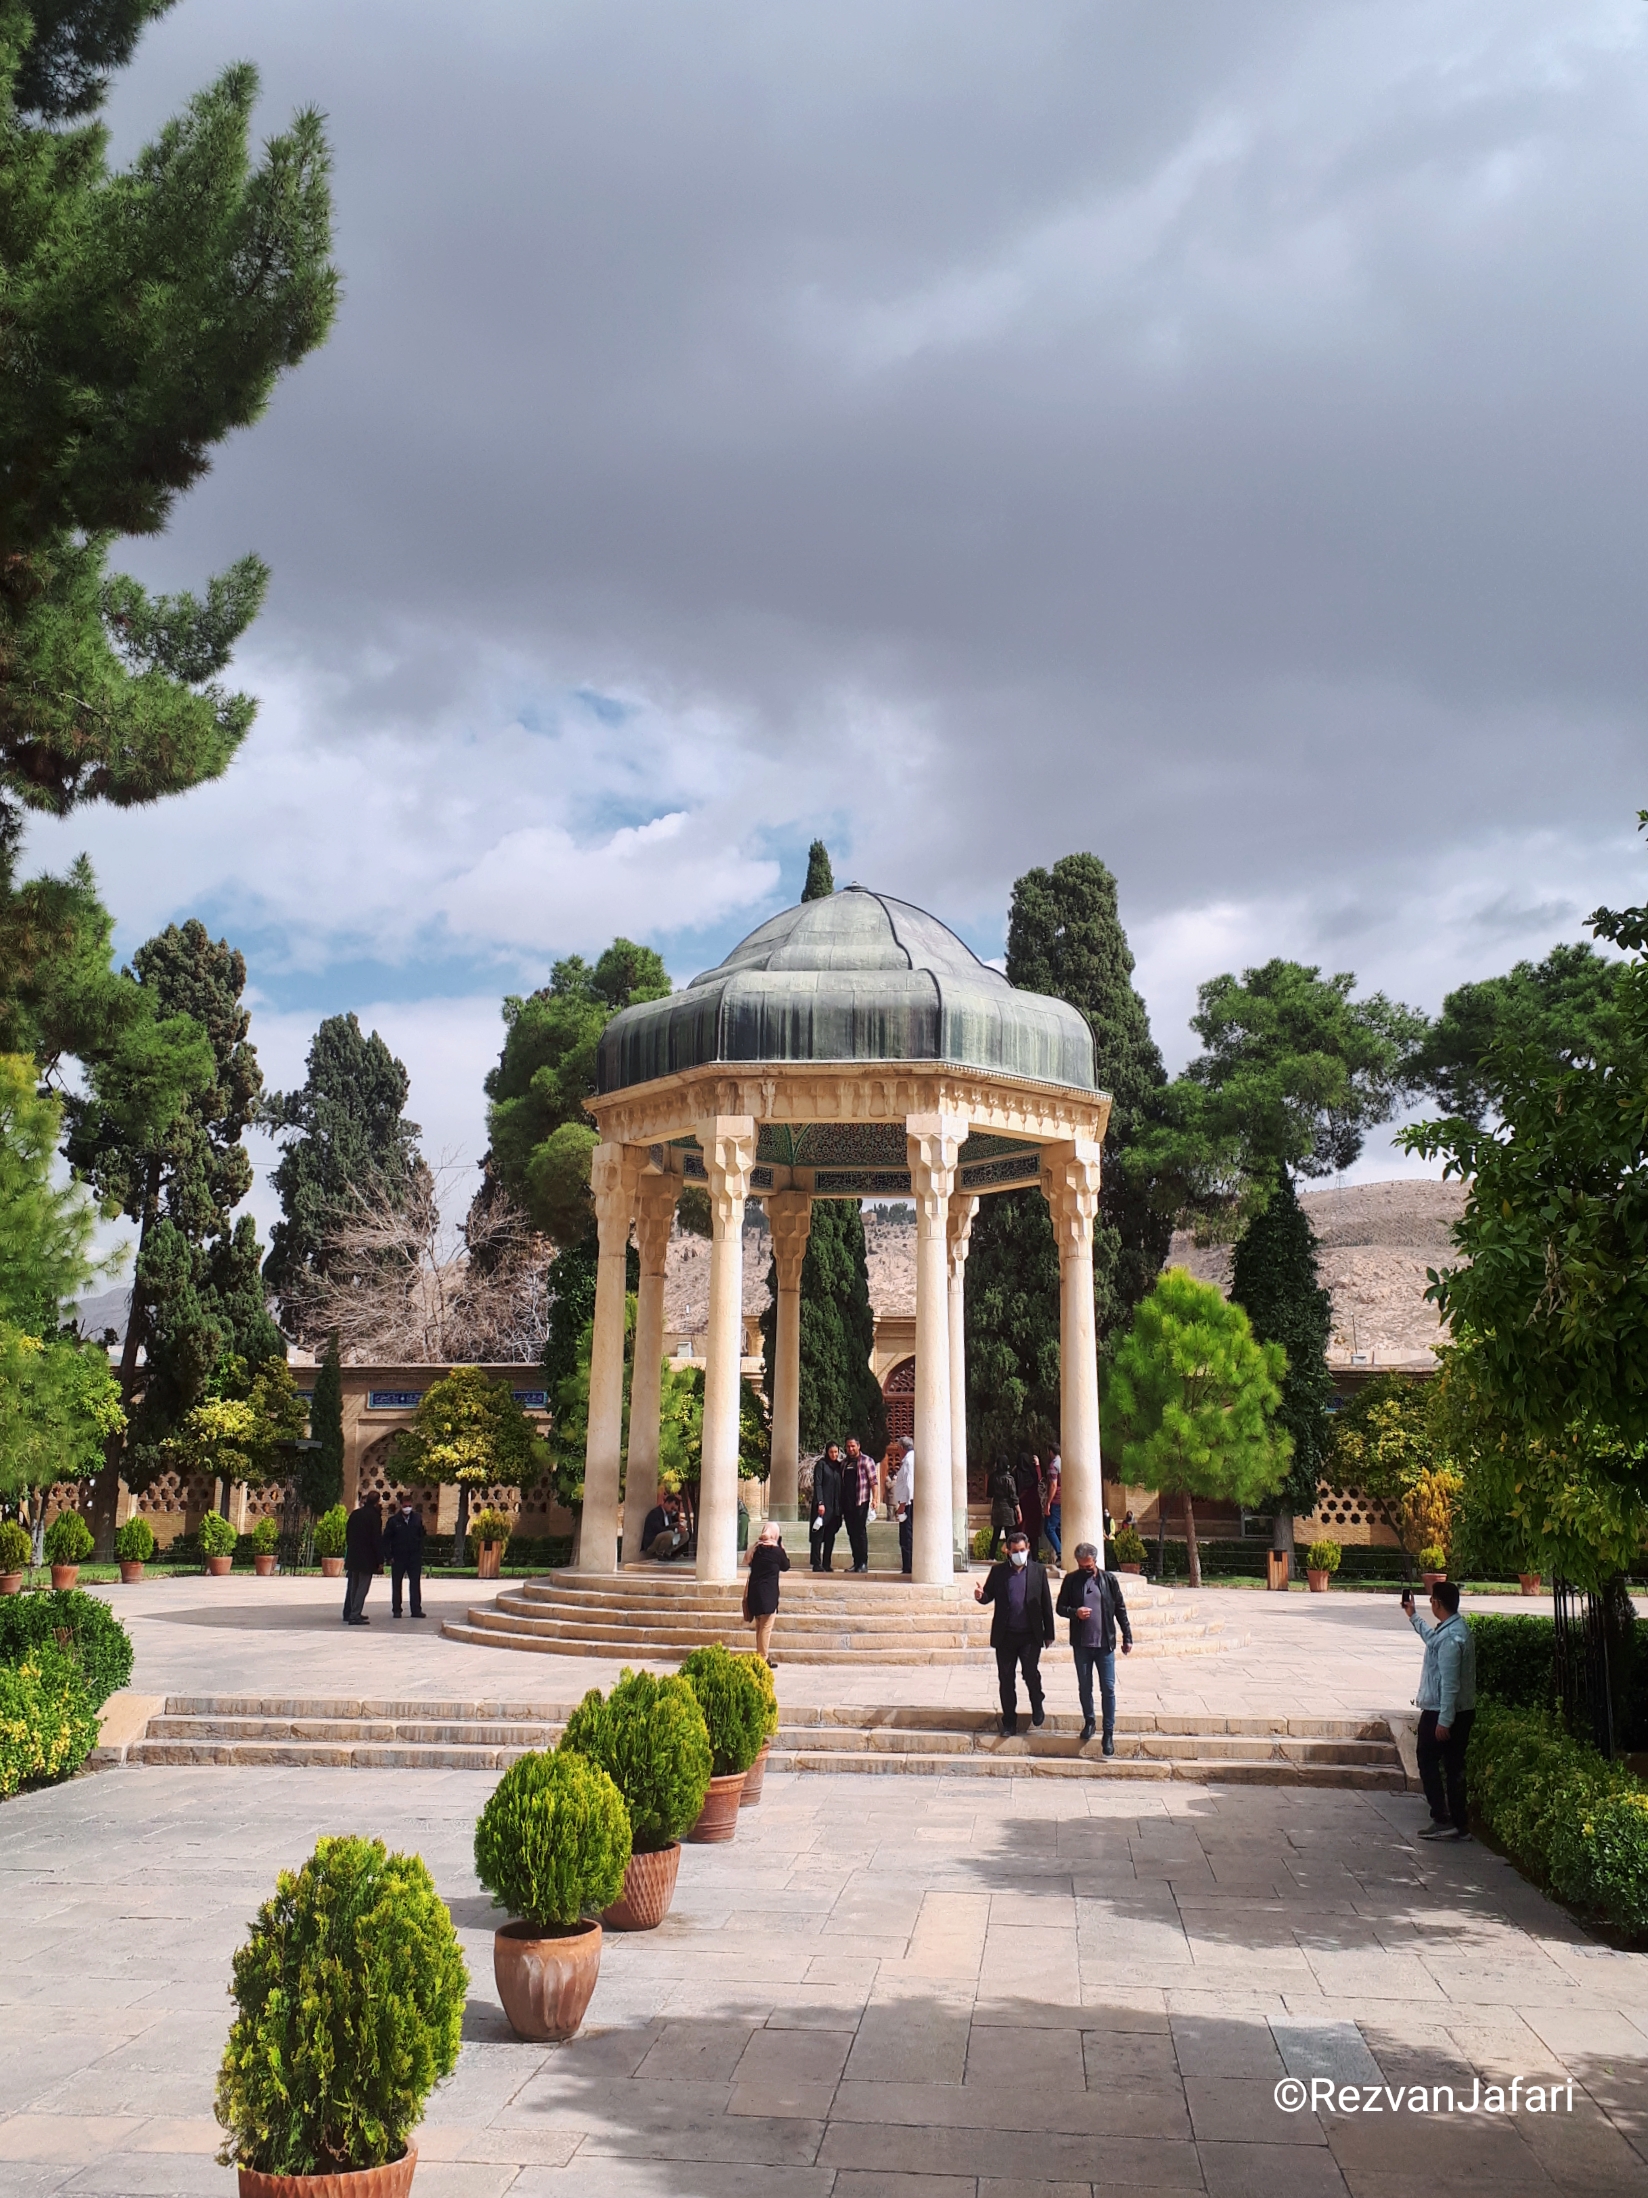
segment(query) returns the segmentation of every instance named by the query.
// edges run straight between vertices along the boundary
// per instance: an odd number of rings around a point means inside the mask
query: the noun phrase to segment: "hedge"
[[[1509,1707],[1534,1710],[1549,1707],[1553,1697],[1554,1619],[1548,1617],[1469,1614],[1466,1621],[1475,1642],[1478,1698],[1489,1697]]]
[[[67,1654],[76,1665],[93,1708],[100,1708],[109,1695],[129,1683],[133,1661],[132,1643],[123,1626],[103,1599],[78,1590],[44,1590],[0,1598],[0,1666],[15,1665],[37,1647],[48,1646]]]
[[[1204,1578],[1265,1578],[1271,1544],[1268,1537],[1198,1539],[1199,1555]],[[1342,1544],[1339,1580],[1393,1583],[1405,1580],[1407,1562],[1401,1549]],[[1163,1546],[1162,1578],[1183,1580],[1188,1577],[1187,1544],[1169,1537]],[[1155,1575],[1157,1543],[1154,1535],[1146,1534],[1146,1575]],[[1295,1577],[1303,1577],[1303,1545],[1295,1555]]]
[[[1576,1908],[1635,1938],[1648,1937],[1648,1787],[1621,1765],[1608,1763],[1593,1747],[1568,1735],[1558,1718],[1545,1710],[1516,1708],[1491,1698],[1479,1701],[1467,1755],[1468,1793],[1483,1829],[1525,1874]]]
[[[47,1783],[69,1776],[81,1766],[97,1739],[98,1717],[75,1657],[53,1644],[33,1643],[16,1660],[0,1663],[0,1799],[9,1797],[23,1787]]]

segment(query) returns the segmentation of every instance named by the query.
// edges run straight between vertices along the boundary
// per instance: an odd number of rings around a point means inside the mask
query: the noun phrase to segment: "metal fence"
[[[1554,1582],[1554,1678],[1566,1726],[1576,1738],[1587,1738],[1610,1760],[1616,1754],[1607,1611],[1604,1599],[1559,1579]]]

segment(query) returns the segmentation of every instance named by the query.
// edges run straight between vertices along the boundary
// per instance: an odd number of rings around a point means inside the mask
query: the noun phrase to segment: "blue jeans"
[[[1048,1511],[1043,1522],[1043,1529],[1058,1561],[1062,1564],[1062,1502],[1055,1502]]]
[[[1100,1685],[1103,1717],[1102,1732],[1107,1741],[1113,1736],[1115,1720],[1114,1652],[1075,1645],[1073,1650],[1081,1709],[1086,1723],[1094,1723],[1093,1681],[1096,1670]]]

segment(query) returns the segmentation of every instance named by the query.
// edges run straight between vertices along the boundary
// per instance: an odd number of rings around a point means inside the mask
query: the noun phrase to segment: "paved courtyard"
[[[0,2193],[228,2193],[210,2110],[232,1952],[275,1875],[328,1830],[373,1833],[425,1855],[460,1927],[472,1975],[462,2060],[421,2132],[420,2198],[652,2198],[1070,2198],[1078,2191],[1206,2190],[1226,2198],[1408,2198],[1440,2192],[1636,2194],[1648,2189],[1648,1961],[1594,1944],[1487,1851],[1415,1844],[1423,1804],[1408,1795],[1051,1783],[773,1777],[732,1847],[687,1849],[675,1911],[658,1933],[610,1938],[586,2033],[560,2050],[518,2043],[503,2024],[490,1972],[491,1911],[469,1865],[474,1818],[493,1780],[477,1773],[115,1770],[7,1803],[0,1820]],[[1458,2105],[1516,2077],[1518,2112],[1431,2112],[1444,2085]],[[1283,2111],[1277,2084],[1333,2085],[1334,2111]],[[1526,2112],[1527,2085],[1560,2098],[1558,2111]],[[1388,2086],[1405,2099],[1401,2111],[1362,2104]]]

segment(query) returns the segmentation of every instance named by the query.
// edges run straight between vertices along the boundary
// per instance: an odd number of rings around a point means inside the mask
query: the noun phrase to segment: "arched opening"
[[[900,1361],[890,1369],[882,1386],[886,1407],[889,1442],[895,1442],[905,1435],[914,1436],[914,1411],[916,1362],[912,1356]]]

